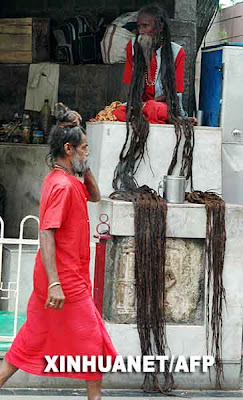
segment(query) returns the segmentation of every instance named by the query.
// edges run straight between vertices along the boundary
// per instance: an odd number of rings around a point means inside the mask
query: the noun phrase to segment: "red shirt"
[[[90,240],[89,221],[87,207],[88,192],[84,184],[75,177],[61,170],[53,170],[45,179],[43,185],[40,206],[40,230],[56,229],[55,235],[56,265],[59,278],[67,301],[78,296],[83,296],[90,295],[91,287],[89,273],[90,249]],[[48,282],[47,276],[39,251],[36,258],[34,274],[34,287],[37,294],[42,297],[46,298]]]
[[[183,93],[184,89],[184,73],[185,55],[185,51],[182,47],[178,53],[175,61],[175,65],[176,87],[177,93]],[[129,84],[131,83],[132,74],[133,70],[133,65],[132,44],[132,40],[130,40],[127,45],[126,50],[126,63],[124,68],[123,81],[124,83]],[[145,85],[143,100],[146,101],[152,99],[154,99],[155,95],[155,86]],[[156,69],[157,65],[156,54],[155,52],[151,62],[151,81],[155,78]]]

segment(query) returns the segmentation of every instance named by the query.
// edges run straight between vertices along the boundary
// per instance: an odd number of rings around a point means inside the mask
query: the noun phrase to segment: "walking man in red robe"
[[[40,204],[40,249],[37,254],[34,270],[34,288],[28,304],[26,323],[21,328],[0,367],[0,388],[17,369],[37,375],[57,377],[71,377],[87,381],[88,400],[101,400],[101,374],[98,370],[94,372],[44,372],[46,365],[45,356],[63,355],[80,356],[108,356],[115,357],[116,353],[109,336],[92,299],[91,286],[89,273],[90,251],[89,219],[87,209],[87,201],[96,202],[100,200],[100,193],[95,179],[87,164],[87,159],[89,152],[86,137],[80,125],[81,117],[75,112],[59,104],[57,108],[57,125],[51,130],[49,161],[52,170],[44,180]],[[76,174],[83,174],[83,183],[77,178]]]

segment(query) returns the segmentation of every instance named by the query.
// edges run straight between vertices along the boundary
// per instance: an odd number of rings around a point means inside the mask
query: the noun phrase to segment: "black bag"
[[[56,41],[54,59],[60,63],[70,64],[74,64],[73,53],[73,44],[72,46],[73,41],[73,37],[72,30],[69,24],[64,24],[61,28],[53,30],[53,34]]]
[[[78,16],[67,19],[62,27],[53,31],[53,33],[57,43],[55,51],[55,59],[60,63],[80,64],[81,63],[95,63],[99,62],[101,58],[100,45],[99,33],[103,20],[101,20],[97,25],[93,19],[87,16]]]

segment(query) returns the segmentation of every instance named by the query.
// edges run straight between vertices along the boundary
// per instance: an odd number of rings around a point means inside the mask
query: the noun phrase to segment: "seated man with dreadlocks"
[[[142,97],[143,114],[147,121],[151,123],[162,123],[172,122],[170,114],[183,117],[187,116],[182,107],[182,95],[184,88],[184,74],[185,52],[181,46],[171,41],[170,32],[166,15],[164,10],[159,5],[150,5],[141,9],[138,16],[138,33],[135,39],[130,40],[127,46],[127,57],[124,71],[123,82],[130,85],[130,91],[128,103],[128,110],[132,106]],[[113,113],[119,121],[126,121],[126,106],[119,106]]]

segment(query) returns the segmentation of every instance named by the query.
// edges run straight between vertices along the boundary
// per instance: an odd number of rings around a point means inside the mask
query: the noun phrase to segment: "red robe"
[[[44,308],[48,289],[48,278],[41,257],[40,250],[37,254],[34,270],[34,289],[29,301],[27,311],[27,320],[18,333],[10,349],[5,355],[5,359],[10,363],[27,372],[38,375],[45,375],[61,377],[69,377],[87,380],[94,380],[101,379],[101,372],[73,373],[44,373],[45,363],[44,355],[81,355],[111,355],[113,359],[117,355],[105,327],[92,299],[90,279],[89,275],[90,247],[89,221],[87,207],[88,192],[84,184],[75,177],[61,170],[54,170],[46,178],[43,185],[40,207],[40,230],[56,229],[55,237],[56,251],[56,265],[59,277],[65,297],[65,302],[61,311],[53,308]]]

